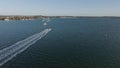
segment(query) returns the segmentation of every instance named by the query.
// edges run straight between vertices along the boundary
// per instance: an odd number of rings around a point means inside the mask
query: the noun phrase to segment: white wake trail
[[[43,37],[49,32],[52,30],[50,29],[46,29],[41,32],[33,35],[27,38],[12,45],[8,47],[1,50],[0,51],[0,66],[1,66],[13,58],[18,54],[24,51],[29,47],[35,43]]]

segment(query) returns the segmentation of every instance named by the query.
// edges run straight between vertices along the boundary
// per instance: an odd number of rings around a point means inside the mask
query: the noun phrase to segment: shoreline
[[[0,20],[6,21],[13,20],[33,20],[47,18],[107,18],[120,19],[120,17],[118,16],[42,16],[40,15],[36,16],[38,15],[34,16],[24,16],[20,15],[18,16],[14,16],[10,15],[12,16],[6,16],[8,15],[4,16],[2,15],[1,17],[0,15]]]

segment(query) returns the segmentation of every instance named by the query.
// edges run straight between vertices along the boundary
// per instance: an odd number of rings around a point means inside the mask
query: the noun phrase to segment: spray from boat
[[[15,57],[19,54],[24,51],[29,47],[34,44],[43,37],[48,34],[51,30],[52,29],[46,29],[44,30],[39,33],[33,35],[23,40],[19,41],[16,43],[8,47],[1,50],[0,51],[0,66],[4,65],[6,63],[10,60]]]

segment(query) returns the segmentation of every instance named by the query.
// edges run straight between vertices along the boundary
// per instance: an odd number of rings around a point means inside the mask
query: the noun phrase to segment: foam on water
[[[29,47],[35,43],[43,37],[49,32],[52,30],[50,29],[46,29],[41,32],[33,35],[23,40],[19,41],[16,43],[8,47],[1,50],[0,51],[0,66],[1,66],[13,58],[18,54],[19,54],[24,51]]]

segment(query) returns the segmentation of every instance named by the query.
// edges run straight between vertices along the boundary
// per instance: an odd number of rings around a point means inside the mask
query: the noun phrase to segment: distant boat
[[[42,24],[45,26],[48,24],[46,22]]]
[[[4,19],[5,21],[9,21],[9,19]]]
[[[50,18],[48,18],[47,17],[46,22],[50,22]]]
[[[42,22],[50,22],[50,18],[44,18],[43,17]]]
[[[42,24],[45,26],[50,22],[50,18],[44,18],[41,20],[45,23]]]

